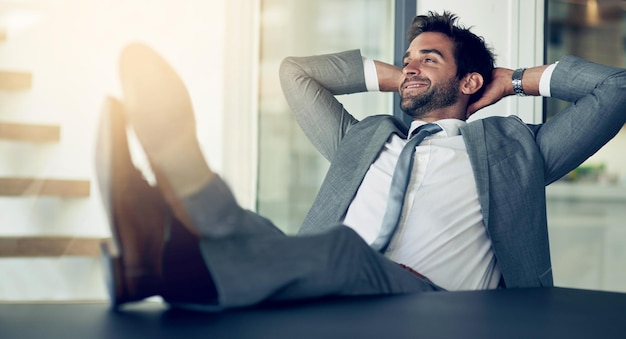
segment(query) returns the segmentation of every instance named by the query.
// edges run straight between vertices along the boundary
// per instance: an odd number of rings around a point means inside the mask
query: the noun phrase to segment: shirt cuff
[[[539,92],[541,96],[546,97],[551,97],[551,91],[550,86],[552,74],[558,62],[555,63],[550,65],[546,68],[546,69],[542,74],[540,79],[539,88]]]
[[[375,64],[373,59],[362,56],[363,63],[364,69],[364,74],[366,87],[368,91],[379,91],[379,85],[377,73]]]

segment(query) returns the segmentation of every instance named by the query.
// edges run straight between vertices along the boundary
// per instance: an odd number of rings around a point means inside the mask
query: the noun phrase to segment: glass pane
[[[348,0],[340,1],[328,0],[312,1],[262,0],[259,112],[259,175],[258,212],[274,221],[278,227],[289,234],[297,231],[315,196],[329,164],[310,144],[292,117],[281,90],[278,78],[279,63],[287,56],[301,56],[337,52],[350,49],[361,49],[363,55],[391,62],[393,58],[393,2],[389,0]],[[391,94],[368,93],[340,97],[341,101],[352,114],[359,118],[369,115],[391,112]]]
[[[619,134],[596,154],[560,181],[548,187],[547,191],[551,246],[555,284],[561,286],[586,288],[626,292],[626,271],[623,264],[626,260],[626,208],[626,163],[622,153],[626,145],[626,131],[624,127]],[[626,67],[625,38],[626,0],[592,0],[582,1],[548,0],[547,62],[554,62],[567,53],[597,62],[620,67]],[[546,114],[547,120],[567,103],[549,98],[546,102]]]

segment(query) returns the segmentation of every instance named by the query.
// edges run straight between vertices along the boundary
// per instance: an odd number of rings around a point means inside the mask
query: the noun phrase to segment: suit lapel
[[[477,121],[472,123],[467,124],[460,129],[466,145],[468,154],[477,186],[478,196],[485,226],[489,229],[490,204],[489,189],[489,168],[488,164],[486,136],[483,121]]]
[[[405,136],[406,128],[402,123],[390,116],[376,116],[365,119],[353,127],[358,130],[351,131],[347,134],[332,162],[318,195],[301,228],[299,233],[316,233],[327,229],[342,221],[361,183],[371,164],[373,163],[391,134],[396,133],[401,136]]]
[[[335,211],[333,218],[336,222],[343,219],[347,210],[371,165],[376,159],[382,148],[389,138],[391,134],[396,133],[404,136],[404,131],[400,131],[391,119],[381,119],[376,129],[373,133],[359,133],[359,140],[352,140],[349,147],[344,147],[344,151],[352,153],[350,154],[343,154],[340,159],[335,160],[337,169],[341,168],[341,174],[334,176],[334,185],[339,188],[340,196],[338,203],[334,205]],[[344,161],[350,158],[358,148],[359,146],[363,151],[359,153],[359,159],[351,159],[355,163],[347,166]],[[363,144],[368,144],[364,147],[363,148]],[[351,170],[345,171],[349,168]]]

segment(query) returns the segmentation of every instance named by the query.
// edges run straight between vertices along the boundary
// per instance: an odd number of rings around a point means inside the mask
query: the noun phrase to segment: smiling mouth
[[[427,87],[427,84],[419,83],[421,84],[409,84],[404,87],[404,90],[408,90],[413,89]]]
[[[429,80],[423,79],[409,78],[411,79],[405,79],[405,80],[402,86],[402,91],[416,89],[428,87],[430,84]]]

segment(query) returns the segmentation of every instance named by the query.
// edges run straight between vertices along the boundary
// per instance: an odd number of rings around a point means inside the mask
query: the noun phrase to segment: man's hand
[[[477,111],[483,108],[491,105],[497,102],[504,97],[515,94],[512,87],[512,78],[513,70],[504,68],[495,68],[493,72],[493,80],[486,88],[481,98],[467,107],[466,117],[468,118]]]
[[[467,107],[466,118],[468,118],[477,111],[483,108],[491,105],[497,102],[501,99],[507,96],[514,95],[512,84],[512,78],[513,70],[505,68],[495,68],[493,72],[493,80],[487,87],[481,98]],[[542,74],[548,66],[544,65],[545,66],[538,66],[526,69],[522,78],[522,84],[525,94],[531,96],[536,96],[540,95],[539,90],[539,85]]]

